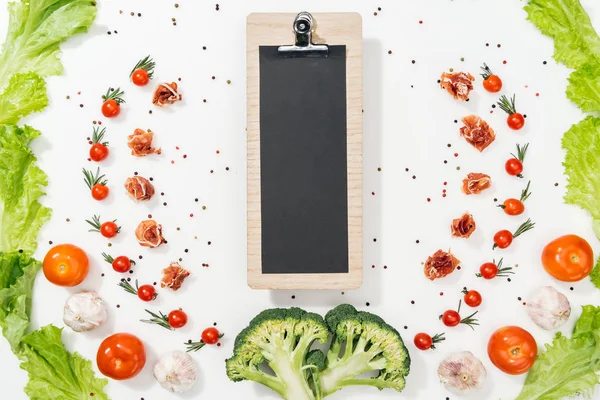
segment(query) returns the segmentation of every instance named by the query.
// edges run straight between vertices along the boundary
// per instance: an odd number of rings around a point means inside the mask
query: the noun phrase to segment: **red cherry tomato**
[[[136,69],[132,74],[131,78],[133,83],[138,86],[144,86],[149,82],[149,78],[148,71],[147,71],[143,69]]]
[[[118,116],[120,112],[120,106],[118,102],[113,99],[109,99],[104,102],[101,109],[102,113],[106,118],[110,118]]]
[[[510,199],[505,200],[502,207],[505,213],[512,216],[519,215],[523,213],[525,209],[523,202],[517,199],[513,198],[508,198]]]
[[[468,290],[469,291],[465,290],[467,289],[463,290],[464,296],[464,303],[471,307],[475,307],[479,306],[482,302],[482,297],[480,293],[478,291],[474,290]]]
[[[100,228],[100,232],[103,236],[107,238],[111,238],[115,237],[118,233],[120,228],[119,228],[115,222],[109,221],[103,223]]]
[[[92,188],[91,193],[93,198],[98,201],[106,199],[109,193],[109,189],[106,185],[100,184],[95,184]]]
[[[433,341],[430,335],[426,333],[417,333],[414,338],[414,343],[417,348],[421,350],[426,350],[430,349],[433,345]]]
[[[180,310],[174,310],[169,313],[168,317],[169,325],[173,328],[180,328],[186,325],[187,321],[187,315],[184,311]]]
[[[492,75],[483,81],[483,85],[485,89],[489,92],[495,93],[500,91],[502,87],[502,80],[496,75]]]
[[[138,297],[143,301],[148,302],[154,300],[156,297],[156,291],[153,285],[148,284],[140,286],[137,290],[138,290]]]
[[[493,279],[498,273],[498,269],[497,265],[491,262],[483,263],[480,267],[480,275],[485,279]]]
[[[444,324],[445,325],[451,327],[457,326],[460,322],[461,320],[460,316],[458,312],[454,310],[448,310],[443,313],[443,314],[441,319]]]
[[[120,256],[116,258],[115,258],[113,262],[112,263],[112,268],[117,272],[123,273],[129,271],[131,268],[131,261],[128,257],[124,256]]]
[[[203,342],[210,345],[215,344],[217,343],[220,337],[220,333],[217,329],[213,327],[210,327],[205,329],[202,333],[201,338]]]
[[[518,113],[514,113],[509,115],[507,119],[507,123],[510,128],[514,130],[518,130],[522,128],[525,124],[525,120],[522,114]]]
[[[513,240],[513,235],[510,231],[506,230],[502,230],[497,232],[494,236],[493,240],[495,244],[495,246],[500,248],[503,249],[509,247]]]
[[[106,146],[101,143],[96,143],[91,146],[89,154],[91,159],[94,161],[98,162],[103,160],[106,159],[109,153],[108,147]]]
[[[511,158],[506,161],[505,165],[505,169],[508,174],[512,176],[517,176],[521,174],[523,170],[523,166],[522,162],[515,158]]]

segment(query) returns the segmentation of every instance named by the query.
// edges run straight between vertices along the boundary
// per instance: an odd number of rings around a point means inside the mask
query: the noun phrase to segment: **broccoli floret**
[[[398,332],[379,317],[370,313],[357,311],[354,307],[346,304],[337,307],[327,313],[325,320],[334,337],[326,358],[327,368],[320,375],[320,389],[325,397],[347,385],[370,385],[380,389],[391,388],[401,392],[405,386],[405,378],[408,374],[410,369],[410,356]],[[364,378],[359,375],[377,370],[378,376],[370,378]]]
[[[302,369],[308,372],[309,383],[314,390],[316,400],[321,400],[323,396],[320,386],[320,372],[326,368],[326,359],[324,353],[320,350],[315,349],[310,351],[307,355],[305,365]]]
[[[288,309],[271,309],[263,311],[250,322],[248,327],[241,331],[236,338],[234,348],[234,355],[227,360],[226,367],[228,376],[232,381],[250,380],[260,383],[274,390],[283,398],[287,400],[318,400],[309,381],[314,376],[304,368],[310,348],[314,341],[324,343],[328,340],[329,332],[326,324],[320,315],[307,312],[298,308]],[[267,372],[264,366],[265,362],[273,373]],[[319,356],[314,353],[309,357],[316,360]]]

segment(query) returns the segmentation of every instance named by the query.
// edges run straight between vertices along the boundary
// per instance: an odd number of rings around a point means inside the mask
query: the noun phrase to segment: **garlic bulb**
[[[485,382],[487,375],[486,370],[481,361],[474,356],[471,352],[466,351],[452,354],[441,362],[438,369],[438,376],[447,389],[457,395],[467,395],[480,389]]]
[[[571,306],[566,296],[550,286],[546,286],[538,289],[528,301],[526,308],[528,314],[535,324],[546,330],[553,330],[563,325],[569,318],[571,311]]]
[[[95,329],[104,323],[107,318],[107,313],[105,304],[98,294],[92,291],[83,291],[68,298],[65,304],[63,318],[64,323],[76,332],[90,331]]]
[[[160,383],[162,387],[169,391],[178,393],[185,392],[191,389],[196,381],[197,377],[197,367],[191,356],[184,352],[180,351],[173,351],[170,353],[166,354],[161,357],[154,367],[153,373],[156,380]]]

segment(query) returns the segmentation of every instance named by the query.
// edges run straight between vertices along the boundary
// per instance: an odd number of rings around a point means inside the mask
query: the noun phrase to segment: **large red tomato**
[[[97,353],[97,364],[101,373],[116,380],[124,380],[132,378],[138,374],[144,367],[146,360],[146,355],[144,346],[141,340],[129,333],[118,333],[106,338],[101,344]]]
[[[555,278],[561,281],[572,282],[581,280],[589,275],[593,267],[594,260],[592,248],[586,240],[578,236],[570,234],[558,238],[552,241],[543,249],[542,256],[542,263],[546,271]]]
[[[507,374],[516,375],[522,374],[526,372],[532,367],[537,354],[537,345],[535,340],[529,332],[517,326],[506,326],[499,329],[492,334],[488,343],[488,355],[493,364],[499,369]]]

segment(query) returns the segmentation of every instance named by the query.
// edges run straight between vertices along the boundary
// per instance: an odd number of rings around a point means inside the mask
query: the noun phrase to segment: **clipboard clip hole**
[[[323,44],[312,44],[312,34],[316,27],[316,21],[312,15],[308,12],[304,11],[296,15],[293,24],[293,29],[295,36],[295,41],[294,45],[288,45],[280,46],[278,49],[279,54],[284,57],[321,56],[327,57],[329,52],[328,46]]]

